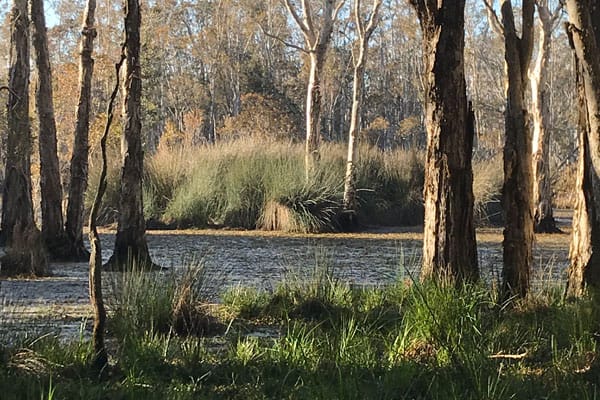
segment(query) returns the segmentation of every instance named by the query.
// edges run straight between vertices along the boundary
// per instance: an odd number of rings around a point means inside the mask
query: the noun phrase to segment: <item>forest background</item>
[[[162,169],[164,173],[147,175],[145,185],[146,217],[182,226],[231,225],[254,229],[261,216],[231,218],[220,204],[220,212],[191,211],[189,187],[187,197],[177,193],[177,181],[191,181],[193,166],[175,162],[194,157],[198,164],[206,165],[210,150],[183,155],[172,150],[191,149],[210,143],[221,143],[221,153],[236,139],[249,139],[224,152],[231,155],[243,148],[261,152],[267,149],[261,143],[302,143],[304,134],[303,112],[309,68],[305,55],[294,47],[302,45],[302,38],[281,1],[222,0],[146,2],[142,7],[143,139],[148,171]],[[391,163],[403,164],[405,193],[401,196],[383,196],[379,203],[396,201],[404,204],[406,209],[379,207],[381,212],[370,212],[366,223],[414,224],[419,222],[421,168],[419,158],[425,147],[421,36],[418,20],[412,8],[402,0],[387,0],[381,7],[379,24],[370,41],[361,114],[361,141],[397,157],[370,167],[380,169]],[[504,141],[504,62],[503,39],[490,26],[483,3],[468,0],[465,29],[465,63],[468,95],[476,116],[476,137],[474,147],[476,200],[481,212],[489,202],[498,203],[502,182],[501,152]],[[547,81],[550,169],[557,207],[571,207],[573,200],[574,165],[577,155],[576,111],[572,55],[564,29],[557,22],[553,34]],[[85,8],[83,1],[47,2],[48,34],[54,84],[54,104],[63,184],[67,182],[76,116],[78,81],[77,69],[81,14]],[[342,10],[333,33],[320,88],[322,96],[321,133],[324,141],[343,144],[347,141],[352,101],[352,51],[356,37],[349,9]],[[122,38],[122,7],[119,3],[99,1],[97,7],[97,37],[95,45],[90,138],[92,183],[98,164],[98,144],[106,116],[105,112],[114,79],[113,65],[118,60]],[[101,214],[101,222],[113,222],[116,211],[120,126],[116,123],[109,139],[109,154],[113,154],[113,189]],[[1,49],[8,71],[9,22],[7,16],[8,0],[0,3],[3,14]],[[322,152],[339,155],[339,172],[343,173],[343,145],[336,150]],[[363,179],[363,189],[376,190],[365,183],[373,180],[368,176]],[[165,168],[175,164],[179,170],[164,174]],[[271,154],[289,151],[273,145]],[[216,168],[213,180],[224,170]]]

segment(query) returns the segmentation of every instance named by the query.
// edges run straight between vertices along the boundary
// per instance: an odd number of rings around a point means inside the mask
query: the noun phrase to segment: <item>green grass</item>
[[[271,291],[236,286],[223,293],[221,305],[206,309],[199,272],[193,268],[183,277],[152,273],[123,273],[118,289],[111,294],[109,345],[111,372],[99,382],[88,367],[92,349],[84,336],[65,344],[52,335],[12,342],[2,348],[0,367],[0,391],[3,399],[195,399],[597,399],[600,380],[597,343],[599,308],[593,299],[566,300],[553,284],[527,299],[499,305],[494,291],[480,284],[458,285],[434,283],[402,282],[379,288],[354,288],[335,278],[335,271],[320,262],[307,276],[291,276]],[[203,315],[227,328],[218,332],[176,331],[173,317],[182,303],[206,311]]]

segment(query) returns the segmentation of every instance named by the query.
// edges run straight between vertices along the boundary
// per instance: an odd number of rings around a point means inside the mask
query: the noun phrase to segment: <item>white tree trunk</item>
[[[555,18],[549,11],[547,1],[539,1],[537,9],[540,21],[538,51],[536,62],[529,75],[532,94],[532,118],[533,122],[532,137],[533,186],[534,226],[535,232],[556,233],[560,232],[553,217],[552,202],[552,192],[549,168],[549,155],[550,133],[548,128],[550,124],[550,113],[548,101],[549,97],[547,88],[548,80],[548,68],[550,60],[552,36]],[[556,9],[556,17],[560,10]]]

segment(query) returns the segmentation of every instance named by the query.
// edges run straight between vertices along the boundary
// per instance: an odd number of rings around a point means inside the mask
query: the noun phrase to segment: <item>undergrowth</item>
[[[3,399],[77,398],[178,399],[208,398],[229,399],[596,399],[600,382],[597,344],[598,306],[591,298],[567,301],[551,283],[528,299],[499,304],[494,291],[482,284],[459,285],[430,282],[398,282],[385,287],[354,287],[336,277],[336,271],[320,264],[307,276],[290,276],[270,291],[238,286],[225,290],[220,306],[207,304],[200,271],[194,268],[181,275],[123,272],[109,297],[110,313],[109,351],[112,365],[110,374],[100,381],[87,368],[92,350],[84,335],[66,344],[51,336],[14,342],[2,348],[0,368],[0,391]],[[189,324],[202,319],[222,327],[219,331],[177,330],[176,323],[181,304],[203,313],[187,314]]]

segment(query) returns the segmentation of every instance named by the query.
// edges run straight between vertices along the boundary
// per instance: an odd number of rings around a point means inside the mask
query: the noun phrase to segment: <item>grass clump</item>
[[[174,271],[147,271],[137,268],[123,272],[113,274],[110,291],[108,298],[108,306],[111,312],[110,327],[116,337],[124,341],[131,337],[169,333],[184,335],[191,334],[210,334],[214,330],[218,332],[222,328],[216,319],[211,316],[210,308],[207,302],[206,279],[204,266],[200,263],[188,265],[183,273],[178,273]]]

